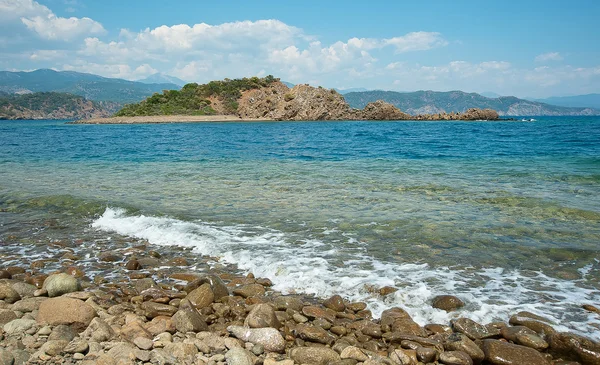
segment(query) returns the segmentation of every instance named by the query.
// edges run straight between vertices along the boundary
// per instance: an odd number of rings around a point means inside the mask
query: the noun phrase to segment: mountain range
[[[82,96],[88,100],[117,102],[122,104],[140,101],[156,92],[171,89],[179,89],[180,87],[173,83],[154,83],[150,84],[113,78],[107,78],[91,74],[68,71],[56,71],[49,69],[41,69],[29,72],[18,72],[0,71],[0,91],[20,94],[36,92],[62,92]]]
[[[587,107],[566,107],[522,99],[511,96],[503,96],[495,98],[486,97],[476,93],[468,93],[460,91],[440,92],[430,91],[402,92],[384,91],[368,91],[366,92],[353,92],[345,94],[344,96],[349,105],[358,109],[362,108],[371,102],[382,100],[391,104],[403,111],[412,115],[441,113],[454,111],[463,112],[470,108],[491,109],[496,110],[501,116],[527,116],[600,115],[600,110]]]
[[[498,96],[493,93],[485,93],[488,97],[475,93],[468,93],[460,91],[442,92],[429,91],[401,92],[374,90],[368,91],[363,88],[337,90],[353,108],[362,109],[369,103],[383,100],[412,115],[451,112],[465,112],[468,108],[494,109],[502,116],[565,115],[600,115],[600,94],[592,94],[577,96],[552,98],[536,100],[532,99],[528,100],[509,96]],[[160,93],[164,90],[179,90],[185,82],[175,77],[158,73],[137,81],[131,81],[115,78],[108,78],[92,74],[69,71],[56,71],[48,69],[42,69],[29,72],[18,72],[0,71],[0,91],[12,94],[24,94],[42,92],[66,93],[79,96],[94,102],[106,102],[102,104],[95,104],[95,108],[110,106],[107,112],[112,113],[124,105],[139,102],[156,93]],[[289,87],[295,86],[290,83],[282,82]],[[52,95],[53,100],[60,100],[56,95]],[[18,102],[16,98],[11,101]]]

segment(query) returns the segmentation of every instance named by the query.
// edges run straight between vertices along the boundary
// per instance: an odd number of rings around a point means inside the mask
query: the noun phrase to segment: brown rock
[[[453,311],[464,306],[464,302],[455,296],[449,295],[441,295],[433,298],[432,303],[432,307],[443,310],[448,312]]]
[[[549,347],[549,352],[565,359],[577,361],[585,365],[600,365],[600,344],[582,336],[564,332],[551,334],[547,337],[550,348]]]
[[[122,259],[122,255],[117,254],[113,252],[103,252],[98,256],[98,260],[100,261],[109,262],[114,262],[119,261]]]
[[[138,260],[134,259],[127,261],[126,268],[128,270],[141,270],[142,268],[142,266]]]
[[[277,310],[284,310],[291,309],[297,311],[301,311],[304,305],[301,299],[297,297],[291,296],[281,296],[276,298],[273,302]]]
[[[91,306],[80,300],[71,298],[61,297],[44,300],[40,305],[37,318],[37,322],[41,324],[48,324],[54,326],[62,324],[71,325],[76,331],[83,331],[89,325],[93,318],[97,316],[96,312]]]
[[[69,266],[65,271],[65,273],[72,276],[76,278],[81,278],[85,276],[85,275],[84,271],[79,268],[74,266]]]
[[[483,341],[482,349],[483,349],[485,356],[485,360],[491,364],[498,365],[519,365],[523,364],[532,365],[550,365],[545,356],[533,349],[526,347],[496,340],[487,339]]]
[[[505,327],[501,329],[501,334],[504,338],[517,344],[533,348],[539,351],[543,351],[548,347],[548,343],[538,336],[536,332],[527,327],[523,326],[513,326],[511,327]]]
[[[381,296],[386,296],[395,292],[398,291],[398,288],[393,287],[389,286],[385,286],[385,287],[380,288],[379,293]]]
[[[278,319],[273,308],[268,304],[256,304],[250,312],[246,318],[244,322],[244,326],[255,328],[272,327],[278,329],[282,326]]]
[[[475,364],[479,364],[484,359],[485,355],[483,351],[471,340],[465,335],[460,333],[454,333],[447,337],[443,345],[446,351],[461,351],[467,353],[472,360]]]
[[[197,288],[192,291],[187,295],[186,299],[189,300],[196,309],[201,309],[207,307],[213,303],[214,299],[214,294],[209,283],[204,283]]]
[[[265,293],[265,289],[262,285],[258,284],[246,284],[248,285],[243,285],[233,290],[233,295],[238,295],[244,298],[247,298],[257,296],[261,296]]]
[[[304,340],[314,342],[325,344],[331,344],[335,341],[335,337],[327,331],[320,327],[313,326],[304,324],[298,324],[296,327],[295,332],[297,336]]]
[[[153,318],[151,322],[144,324],[144,328],[154,336],[164,332],[174,333],[176,332],[176,328],[172,320],[172,317],[164,316],[159,316],[154,318]]]
[[[542,336],[546,336],[557,332],[553,328],[550,324],[549,325],[550,321],[544,318],[528,312],[519,312],[511,317],[509,321],[510,325],[521,325],[527,327],[531,329]]]
[[[19,300],[21,299],[21,297],[17,291],[12,288],[12,286],[7,283],[0,283],[0,300],[4,300],[7,303],[14,303]]]
[[[484,326],[470,319],[466,318],[461,318],[451,321],[452,326],[455,332],[463,333],[473,340],[482,339],[488,338],[500,335],[500,330],[496,328]]]
[[[464,352],[460,351],[448,351],[440,353],[439,358],[439,362],[446,365],[473,365],[473,362],[470,356]]]
[[[323,302],[323,304],[325,307],[337,312],[343,312],[345,309],[345,305],[342,297],[338,295],[334,295]]]
[[[341,360],[340,355],[336,352],[330,348],[318,347],[297,347],[291,349],[289,353],[290,358],[299,364],[326,365],[332,362],[339,361]]]
[[[347,308],[354,312],[358,312],[366,309],[367,308],[367,304],[363,302],[354,302],[347,305],[346,304],[346,308]]]
[[[145,316],[150,319],[160,316],[171,316],[176,313],[178,309],[176,307],[169,305],[158,303],[146,301],[141,304],[141,308]]]
[[[11,279],[12,277],[12,275],[6,270],[0,270],[0,279]]]
[[[383,332],[395,332],[423,337],[427,337],[427,333],[423,328],[413,321],[409,314],[404,310],[395,306],[394,308],[386,310],[382,313],[380,322]]]
[[[324,319],[332,323],[336,320],[336,313],[332,310],[327,308],[323,308],[315,306],[306,306],[302,308],[302,313],[307,317],[311,319]]]
[[[197,310],[191,307],[179,309],[172,318],[173,323],[176,329],[181,333],[194,332],[207,331],[208,327],[206,322],[204,318],[199,314]]]

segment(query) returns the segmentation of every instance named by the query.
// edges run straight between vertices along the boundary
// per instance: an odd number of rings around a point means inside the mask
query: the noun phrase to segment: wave
[[[510,315],[522,310],[527,310],[551,319],[559,330],[568,330],[585,334],[598,333],[600,318],[581,309],[582,304],[600,302],[600,290],[587,284],[586,277],[592,271],[598,271],[600,264],[599,260],[580,271],[581,277],[575,280],[555,279],[538,272],[525,272],[497,267],[478,269],[471,268],[433,267],[426,263],[396,263],[377,260],[366,254],[366,246],[349,254],[334,244],[315,239],[292,240],[283,232],[262,227],[239,226],[220,226],[199,221],[190,222],[171,218],[129,214],[122,208],[107,208],[103,215],[92,223],[92,227],[99,230],[147,240],[153,245],[190,247],[197,254],[219,257],[221,263],[233,264],[243,271],[271,279],[275,289],[284,293],[304,293],[324,297],[339,294],[352,301],[365,301],[375,316],[379,316],[383,310],[395,306],[404,307],[421,326],[427,323],[447,323],[450,319],[463,316],[484,323],[498,320],[507,321]],[[468,303],[462,310],[451,313],[432,308],[429,303],[433,297],[442,294],[454,294]],[[382,297],[373,289],[390,285],[400,289],[396,292]]]

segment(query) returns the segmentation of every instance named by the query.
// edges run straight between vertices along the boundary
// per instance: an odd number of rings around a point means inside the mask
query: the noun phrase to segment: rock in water
[[[243,325],[252,328],[258,328],[271,327],[277,329],[281,327],[281,324],[277,318],[274,309],[268,304],[261,303],[254,306],[246,318]]]
[[[241,340],[255,344],[258,344],[263,346],[265,350],[273,352],[283,352],[285,348],[285,341],[280,332],[276,329],[268,327],[269,328],[258,328],[254,329],[242,326],[230,326],[226,328],[233,336]]]
[[[333,350],[329,348],[313,347],[298,347],[290,350],[289,355],[296,363],[301,364],[324,365],[337,361],[342,360],[339,354]]]
[[[491,364],[498,365],[519,365],[523,364],[532,365],[551,365],[542,354],[534,349],[518,345],[512,344],[502,341],[486,339],[483,342],[482,348],[485,355],[485,360]]]
[[[240,347],[234,347],[225,354],[225,359],[228,365],[253,365],[254,361],[252,356],[250,352]]]
[[[323,305],[327,308],[331,309],[337,312],[343,312],[345,309],[345,305],[342,297],[338,295],[334,295],[328,299],[323,302]]]
[[[37,322],[41,324],[48,324],[54,326],[62,324],[71,325],[76,331],[81,331],[88,327],[93,318],[97,316],[96,312],[91,306],[80,300],[71,298],[61,297],[48,299],[40,304],[39,311],[37,318]]]
[[[49,297],[55,297],[60,296],[64,294],[74,292],[80,290],[79,283],[77,279],[70,275],[63,273],[49,275],[44,282],[43,289],[46,289]]]
[[[448,312],[453,311],[464,306],[465,305],[463,301],[456,297],[451,295],[441,295],[433,298],[432,303],[432,307],[443,310]]]

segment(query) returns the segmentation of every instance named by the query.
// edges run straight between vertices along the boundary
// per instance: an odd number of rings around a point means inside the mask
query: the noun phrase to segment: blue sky
[[[600,92],[600,28],[597,24],[600,8],[599,1],[471,1],[467,0],[443,1],[239,1],[216,2],[212,1],[97,0],[0,0],[0,70],[31,70],[41,68],[86,72],[135,80],[159,72],[175,76],[187,81],[203,82],[215,79],[272,74],[287,81],[341,88],[359,87],[400,91],[437,90],[491,91],[504,95],[540,97]]]

